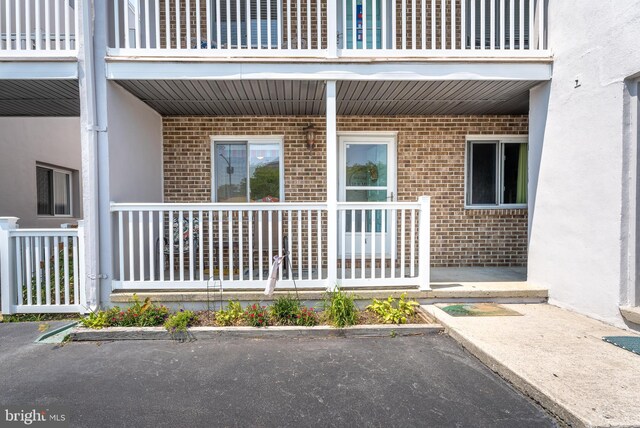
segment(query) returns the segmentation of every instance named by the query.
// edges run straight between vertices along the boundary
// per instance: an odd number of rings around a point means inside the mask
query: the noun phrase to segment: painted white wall
[[[19,225],[24,228],[34,228],[57,227],[63,223],[75,222],[81,215],[81,199],[79,174],[81,169],[80,136],[80,121],[78,117],[0,117],[0,180],[0,216],[15,216],[20,218]],[[74,210],[72,218],[66,217],[37,216],[36,162],[43,163],[75,171],[74,190]]]
[[[629,154],[625,151],[623,98],[626,78],[640,72],[640,57],[638,50],[640,35],[640,0],[618,1],[614,0],[590,1],[549,1],[549,45],[554,53],[553,80],[530,91],[530,225],[528,274],[530,282],[549,287],[551,302],[617,325],[623,325],[618,309],[623,291],[627,286],[627,251],[628,226],[624,220],[629,208],[627,177],[623,160]]]
[[[113,82],[108,82],[108,118],[110,189],[110,201],[119,202],[162,202],[163,194],[162,163],[162,120],[160,115],[137,98]]]
[[[101,273],[107,277],[101,281],[101,301],[107,303],[111,292],[111,281],[117,268],[114,247],[116,230],[113,226],[112,215],[109,211],[109,202],[163,202],[162,137],[162,119],[160,115],[137,98],[115,83],[106,81],[107,115],[107,148],[102,147],[99,155],[101,164],[107,163],[108,168],[100,168],[101,193],[100,198],[100,229],[101,233],[100,254]],[[148,252],[146,240],[144,252]],[[145,272],[150,269],[146,265]]]

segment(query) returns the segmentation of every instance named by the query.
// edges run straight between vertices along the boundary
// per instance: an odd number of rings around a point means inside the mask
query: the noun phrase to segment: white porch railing
[[[289,262],[278,272],[279,288],[309,288],[330,288],[338,284],[348,287],[413,286],[428,288],[429,268],[429,198],[417,203],[340,203],[338,208],[339,220],[339,259],[330,261],[327,256],[327,205],[320,203],[193,204],[152,204],[112,203],[115,245],[113,289],[205,289],[209,279],[221,279],[225,289],[259,289],[265,286],[274,256],[289,253]],[[332,263],[338,266],[338,278],[328,278],[329,267]]]
[[[77,229],[18,229],[16,224],[17,218],[0,218],[0,279],[3,314],[20,313],[38,313],[79,312],[83,313],[87,311],[83,276],[84,256],[83,229],[81,224]]]
[[[257,281],[266,281],[274,255],[282,255],[285,247],[290,253],[291,265],[280,271],[279,278],[284,286],[293,286],[293,280],[299,287],[321,287],[325,285],[327,260],[323,247],[327,235],[321,224],[326,223],[326,205],[313,203],[297,204],[279,203],[273,204],[145,204],[112,203],[111,210],[115,213],[116,249],[116,277],[114,288],[154,289],[163,288],[205,288],[208,278],[222,279],[227,289],[231,283],[236,288],[259,288]]]
[[[547,56],[545,0],[362,0],[340,0],[327,2],[319,0],[114,0],[110,55],[139,56],[301,57],[412,57],[421,56],[506,57]]]
[[[77,52],[77,38],[79,26],[79,8],[69,0],[6,0],[0,2],[0,56],[15,55],[53,56],[63,54],[73,54]]]

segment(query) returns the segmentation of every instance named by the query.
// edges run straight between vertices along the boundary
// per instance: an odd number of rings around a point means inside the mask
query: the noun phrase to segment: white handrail
[[[124,211],[143,211],[147,210],[158,211],[185,210],[192,210],[253,211],[282,210],[302,208],[305,209],[326,209],[326,204],[311,202],[304,202],[294,203],[284,202],[236,203],[118,203],[112,202],[110,205],[111,212]]]
[[[111,55],[175,56],[184,53],[195,56],[220,57],[382,57],[393,56],[428,57],[444,53],[451,55],[490,57],[524,57],[548,54],[544,43],[546,27],[544,0],[399,0],[383,1],[380,8],[375,2],[358,4],[355,0],[339,0],[335,3],[316,0],[268,0],[264,7],[264,0],[195,0],[184,3],[176,1],[173,10],[157,1],[137,1],[134,8],[125,7],[130,0],[114,0]]]

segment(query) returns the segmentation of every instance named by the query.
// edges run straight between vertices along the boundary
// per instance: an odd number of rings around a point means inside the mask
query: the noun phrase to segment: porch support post
[[[16,303],[15,298],[15,292],[16,288],[14,272],[15,265],[14,256],[14,250],[11,244],[10,231],[17,228],[18,217],[0,217],[0,282],[1,288],[0,292],[1,298],[1,310],[4,315],[12,314],[12,306]]]
[[[337,235],[338,231],[337,224],[337,192],[338,188],[337,181],[337,135],[336,90],[336,81],[326,81],[326,145],[327,177],[326,181],[327,189],[327,289],[333,290],[337,283]]]
[[[430,196],[421,196],[418,200],[420,205],[419,220],[418,248],[419,254],[418,268],[419,282],[419,286],[420,290],[430,290]]]

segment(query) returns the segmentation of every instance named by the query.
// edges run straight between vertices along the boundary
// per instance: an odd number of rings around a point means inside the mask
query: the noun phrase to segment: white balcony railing
[[[269,276],[273,257],[289,253],[287,262],[278,273],[279,287],[319,288],[333,287],[337,282],[344,286],[428,286],[429,258],[429,202],[416,203],[338,203],[338,259],[329,261],[327,245],[327,205],[320,203],[194,204],[151,204],[111,203],[116,243],[114,288],[129,289],[170,289],[181,288],[204,289],[210,279],[221,280],[225,289],[254,289],[264,287]],[[330,265],[337,266],[337,278],[329,278]]]
[[[75,3],[68,0],[8,0],[0,2],[0,55],[18,55],[22,56],[31,55],[71,55],[77,52],[77,38],[79,26],[79,11]]]
[[[318,57],[397,56],[530,56],[546,52],[545,0],[339,0],[332,2],[317,0],[114,0],[110,55],[116,55],[277,57],[298,56]]]

